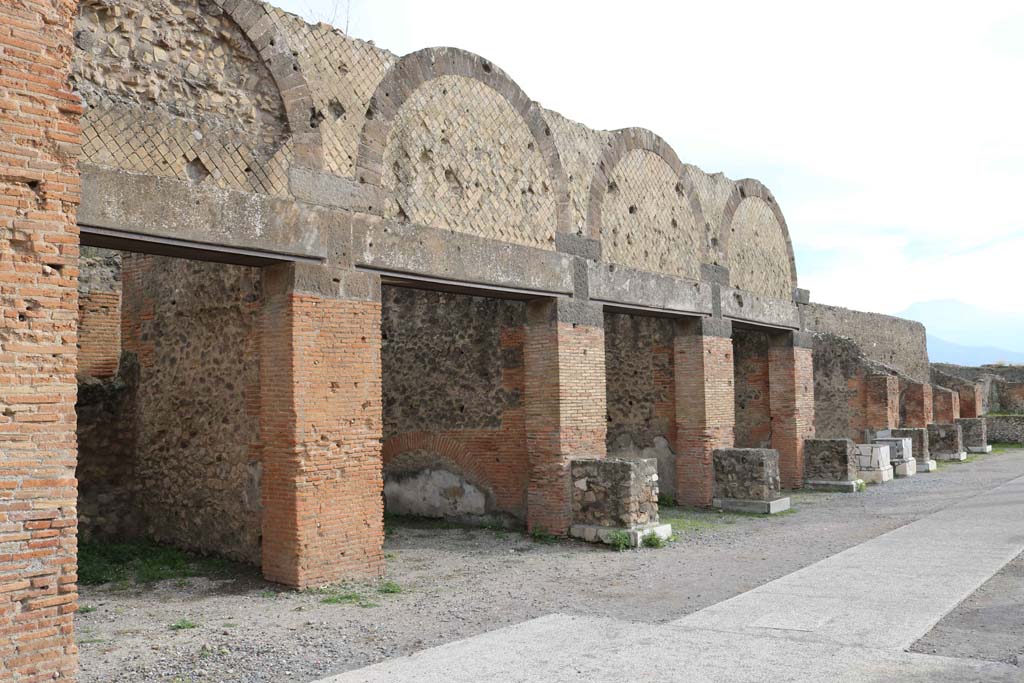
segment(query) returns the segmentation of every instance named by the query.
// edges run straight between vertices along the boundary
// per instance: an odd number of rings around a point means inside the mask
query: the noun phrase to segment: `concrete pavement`
[[[959,603],[1024,549],[1024,481],[1022,477],[735,597],[667,624],[645,624],[598,618],[552,615],[326,679],[324,683],[399,681],[479,682],[484,681],[808,681],[1024,681],[1024,669],[1002,664],[908,653],[906,649]]]

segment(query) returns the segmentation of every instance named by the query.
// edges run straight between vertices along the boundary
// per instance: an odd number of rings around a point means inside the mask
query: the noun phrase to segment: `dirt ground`
[[[674,509],[663,510],[663,519],[672,522],[680,538],[665,548],[618,552],[577,542],[540,543],[520,533],[399,522],[391,526],[385,546],[388,569],[385,581],[338,586],[326,591],[290,592],[248,574],[223,580],[200,578],[168,580],[140,587],[83,587],[76,624],[83,682],[118,681],[308,681],[554,612],[599,615],[646,622],[668,621],[741,593],[1024,474],[1024,450],[999,452],[854,494],[794,493],[794,512],[770,518]],[[987,637],[986,602],[975,609],[964,603],[964,618],[942,623],[918,646],[961,657],[951,649],[958,637],[943,635],[964,628]],[[1002,604],[1007,638],[1021,638],[1022,594],[1019,567],[1005,569],[1002,580],[1017,583],[1016,592],[993,598]],[[974,656],[986,656],[989,651],[976,648]],[[972,599],[985,600],[985,588]]]

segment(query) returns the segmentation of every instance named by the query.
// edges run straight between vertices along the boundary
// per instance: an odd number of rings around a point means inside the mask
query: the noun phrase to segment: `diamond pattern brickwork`
[[[569,188],[569,200],[573,231],[581,235],[586,234],[586,225],[590,195],[590,186],[595,166],[599,160],[604,148],[612,138],[612,134],[606,131],[595,131],[579,123],[570,120],[555,112],[544,110],[544,116],[551,128],[560,159],[567,177]]]
[[[706,224],[705,230],[709,262],[718,265],[725,265],[724,247],[720,234],[724,208],[735,187],[734,182],[721,173],[708,174],[693,165],[684,165],[684,172],[696,193],[703,212]]]
[[[636,149],[627,153],[612,170],[602,209],[602,248],[606,261],[640,269],[695,279],[700,278],[700,264],[704,261],[703,226],[698,227],[678,177],[670,166],[658,155],[643,149]]]
[[[397,115],[385,145],[382,182],[387,194],[385,216],[412,222],[540,248],[553,249],[556,226],[556,199],[548,177],[548,168],[526,123],[499,93],[479,81],[459,76],[441,76],[422,85],[408,97]]]
[[[772,298],[787,300],[791,297],[794,284],[791,279],[789,251],[782,228],[769,204],[759,197],[748,197],[741,202],[733,218],[731,228],[732,233],[729,237],[729,260],[730,278],[732,286]]]

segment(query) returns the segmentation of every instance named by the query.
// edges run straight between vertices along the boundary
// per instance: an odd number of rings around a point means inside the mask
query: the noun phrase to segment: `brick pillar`
[[[983,396],[982,386],[978,384],[960,385],[957,389],[961,418],[974,418],[982,416]]]
[[[0,681],[73,680],[77,664],[72,621],[76,606],[76,396],[78,237],[76,223],[79,186],[76,162],[79,152],[81,108],[67,81],[73,49],[72,24],[76,3],[69,0],[0,1],[0,255],[0,554]]]
[[[903,397],[905,413],[902,427],[923,429],[934,422],[932,385],[925,383],[909,383],[904,390]]]
[[[557,300],[542,299],[529,302],[524,350],[527,448],[530,466],[527,502],[527,522],[529,530],[539,530],[559,535],[567,534],[571,522],[571,484],[570,461],[576,458],[604,458],[606,451],[606,402],[603,313],[599,306]]]
[[[778,451],[782,486],[788,488],[799,488],[803,486],[804,473],[803,458],[804,440],[814,436],[813,340],[808,332],[788,332],[773,336],[769,357],[769,367],[772,416],[772,447]]]
[[[379,279],[365,299],[347,299],[299,290],[295,285],[295,266],[283,265],[265,270],[265,297],[260,340],[260,420],[263,443],[262,502],[262,570],[267,579],[299,587],[316,586],[346,578],[380,575],[383,571],[382,422]]]
[[[894,429],[899,427],[899,381],[896,376],[888,375],[871,375],[866,378],[866,420],[868,429],[874,431]]]
[[[733,346],[729,321],[718,319],[699,319],[677,322],[674,343],[674,356],[677,430],[676,489],[678,502],[690,505],[710,506],[713,495],[714,475],[712,455],[715,449],[732,447],[734,443],[735,411]]]
[[[960,416],[959,401],[959,396],[957,392],[938,386],[933,386],[933,415],[935,424],[951,424]]]

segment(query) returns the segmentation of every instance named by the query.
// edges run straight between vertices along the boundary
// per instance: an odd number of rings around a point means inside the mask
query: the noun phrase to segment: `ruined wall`
[[[121,351],[121,310],[120,255],[115,252],[85,247],[80,262],[79,295],[78,375],[89,377],[110,377],[116,374]]]
[[[932,363],[931,368],[932,382],[950,388],[966,385],[980,385],[982,415],[990,412],[1019,413],[1024,412],[1024,366],[1004,366],[992,365],[973,367],[942,363]],[[973,398],[977,403],[977,395]]]
[[[573,524],[591,525],[608,528],[633,528],[649,524],[655,524],[659,521],[657,464],[652,460],[629,461],[614,459],[575,459],[571,465],[571,475],[573,483],[572,516]]]
[[[676,421],[676,400],[673,344],[674,334],[673,320],[665,318],[608,313],[605,317],[605,362],[608,421],[607,428],[607,452],[609,457],[631,459],[653,458],[657,460],[662,493],[674,497]]]
[[[382,339],[385,491],[389,508],[428,516],[466,518],[505,513],[521,518],[525,513],[526,488],[529,475],[523,409],[523,356],[525,303],[387,286],[383,288]]]
[[[892,370],[863,356],[857,344],[849,339],[835,335],[816,333],[814,341],[813,363],[814,368],[815,432],[818,439],[838,439],[847,438],[862,444],[866,428],[885,429],[888,423],[897,420],[899,411],[898,384],[885,383],[885,387],[879,386],[880,375],[892,375]]]
[[[287,193],[287,166],[292,155],[289,126],[284,104],[274,79],[254,45],[230,16],[211,0],[83,0],[75,27],[74,84],[84,101],[82,160],[89,163],[234,189],[282,196]]]
[[[990,415],[985,417],[987,434],[990,443],[1007,443],[1024,445],[1024,415],[1017,415],[995,416]]]
[[[855,342],[866,358],[883,364],[918,382],[930,382],[930,375],[924,326],[916,322],[879,314],[856,311],[843,308],[813,303],[804,307],[805,323],[810,330],[849,338]]]
[[[735,413],[735,444],[737,448],[770,448],[772,444],[771,394],[770,388],[769,357],[770,336],[764,332],[736,328],[733,333]]]
[[[139,368],[134,476],[144,534],[158,541],[255,563],[260,561],[260,524],[259,317],[261,301],[261,275],[259,269],[126,253],[123,273],[124,319],[124,349],[137,355]]]

